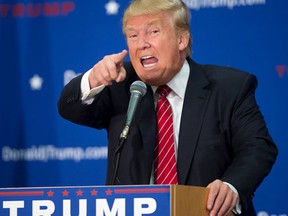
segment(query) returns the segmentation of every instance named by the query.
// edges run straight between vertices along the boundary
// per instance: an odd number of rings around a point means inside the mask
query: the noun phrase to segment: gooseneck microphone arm
[[[119,165],[121,153],[122,151],[122,149],[126,141],[126,139],[124,138],[120,138],[118,146],[114,154],[114,167],[113,172],[112,185],[115,185],[116,184],[116,180],[118,172]],[[120,183],[119,179],[118,178],[118,183]]]
[[[147,89],[145,84],[141,81],[136,81],[131,84],[130,88],[130,92],[131,94],[127,112],[126,119],[124,126],[120,135],[119,142],[117,149],[115,150],[114,157],[114,166],[112,180],[112,185],[115,185],[118,172],[119,164],[122,150],[125,143],[127,139],[132,121],[137,108],[142,98],[146,93]],[[118,181],[120,183],[119,178]]]

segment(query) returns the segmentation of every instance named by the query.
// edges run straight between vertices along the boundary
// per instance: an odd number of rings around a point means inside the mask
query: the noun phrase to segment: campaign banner
[[[69,216],[73,215],[86,216],[102,216],[106,215],[129,216],[139,216],[143,215],[166,216],[170,215],[171,207],[170,202],[171,198],[170,193],[170,186],[166,185],[162,186],[96,186],[74,187],[49,187],[0,189],[0,216],[26,216],[30,215],[37,216]]]

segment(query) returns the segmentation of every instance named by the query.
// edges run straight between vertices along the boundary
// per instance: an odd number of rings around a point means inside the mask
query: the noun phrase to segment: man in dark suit
[[[210,65],[199,65],[190,58],[191,54],[190,19],[188,9],[181,0],[137,0],[132,2],[124,14],[123,23],[123,31],[127,40],[131,62],[123,62],[128,53],[125,49],[119,53],[106,56],[91,69],[83,75],[77,77],[65,86],[60,98],[58,106],[60,115],[75,123],[101,129],[105,128],[108,132],[109,147],[108,152],[107,184],[111,184],[113,176],[114,154],[119,143],[119,138],[125,119],[130,97],[130,85],[136,80],[141,80],[147,84],[147,91],[138,108],[126,142],[122,150],[116,184],[148,184],[153,182],[153,164],[157,125],[155,109],[156,91],[158,86],[167,85],[173,90],[167,97],[172,107],[175,144],[177,162],[178,184],[201,186],[210,188],[207,206],[211,215],[225,215],[233,209],[235,213],[243,215],[255,215],[252,200],[255,191],[259,185],[269,173],[276,159],[277,149],[269,134],[263,117],[255,100],[255,91],[257,84],[255,76],[235,69]]]

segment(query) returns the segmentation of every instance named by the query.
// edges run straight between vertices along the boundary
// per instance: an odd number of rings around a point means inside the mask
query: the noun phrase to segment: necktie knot
[[[157,89],[157,94],[158,92],[160,96],[161,94],[161,97],[167,97],[168,94],[172,91],[170,87],[166,85],[162,85],[164,86],[159,86]]]

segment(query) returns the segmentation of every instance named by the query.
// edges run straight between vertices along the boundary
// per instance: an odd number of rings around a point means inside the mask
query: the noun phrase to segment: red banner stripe
[[[117,194],[122,194],[139,193],[165,193],[170,192],[170,188],[138,188],[136,189],[116,189],[113,191]]]
[[[42,196],[44,195],[44,191],[19,191],[17,192],[13,191],[13,192],[11,191],[9,192],[0,192],[0,196]]]

